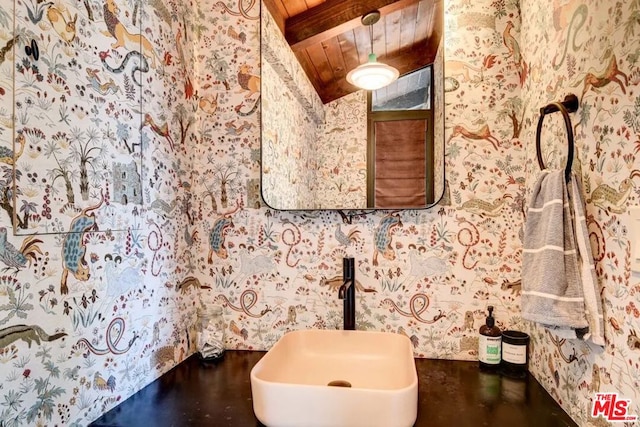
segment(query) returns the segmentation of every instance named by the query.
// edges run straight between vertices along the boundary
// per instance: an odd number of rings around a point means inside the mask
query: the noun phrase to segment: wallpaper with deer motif
[[[522,66],[527,72],[521,100],[526,107],[522,131],[527,153],[527,189],[532,188],[539,171],[535,150],[535,133],[538,120],[538,108],[549,102],[563,99],[571,92],[580,98],[579,110],[571,115],[575,136],[575,168],[584,186],[588,227],[604,309],[606,347],[602,348],[579,341],[559,339],[538,326],[528,328],[535,342],[531,357],[531,369],[551,394],[580,425],[608,425],[603,418],[591,419],[590,412],[597,392],[618,392],[620,398],[630,399],[629,415],[640,415],[640,340],[637,335],[640,330],[640,274],[631,272],[632,251],[631,242],[638,239],[632,232],[629,208],[640,205],[639,179],[640,159],[637,155],[640,145],[640,96],[638,92],[640,47],[639,2],[631,0],[601,1],[554,0],[551,7],[532,1],[522,1],[521,52]],[[545,119],[546,127],[541,138],[545,164],[550,168],[561,168],[565,166],[567,139],[562,118],[552,116]]]
[[[476,360],[478,331],[487,305],[495,305],[499,327],[529,330],[532,336],[531,370],[580,425],[589,424],[589,405],[595,391],[616,391],[633,402],[632,412],[638,413],[637,281],[631,273],[628,206],[638,203],[635,184],[637,51],[636,0],[557,2],[552,10],[523,0],[446,1],[446,196],[438,206],[430,210],[370,213],[326,211],[282,212],[264,207],[260,196],[259,63],[259,8],[254,1],[178,2],[173,1],[44,3],[16,0],[16,31],[27,27],[35,37],[17,37],[13,26],[14,2],[0,2],[0,132],[5,200],[0,205],[0,261],[6,269],[0,276],[0,421],[5,425],[63,424],[85,425],[191,354],[197,304],[217,304],[223,306],[228,349],[267,349],[289,329],[341,327],[341,303],[336,294],[343,256],[357,258],[357,320],[359,327],[408,334],[418,357]],[[526,195],[538,172],[532,139],[539,106],[575,90],[583,101],[574,121],[591,235],[605,307],[608,343],[604,351],[556,338],[521,321],[519,313],[521,238]],[[133,157],[142,187],[143,201],[124,218],[113,211],[114,164]],[[41,223],[57,220],[60,233],[15,236],[11,231],[23,200],[35,203]],[[20,137],[33,138],[25,129],[40,129],[46,137],[41,154],[31,157],[27,144],[20,155]],[[82,201],[81,154],[73,146],[107,147],[86,153],[89,200]],[[67,182],[57,169],[56,159],[74,165],[69,178],[75,201],[69,205]],[[555,137],[544,141],[549,165],[557,161]],[[32,93],[32,104],[13,105],[17,92]],[[36,67],[42,77],[27,81],[18,73]],[[57,118],[63,102],[69,108],[69,124]],[[38,95],[54,98],[45,116]],[[24,194],[12,205],[15,180]],[[138,34],[146,41],[134,48],[127,41]],[[620,74],[606,75],[613,56]],[[551,120],[550,135],[563,133]],[[38,44],[37,60],[30,40]]]

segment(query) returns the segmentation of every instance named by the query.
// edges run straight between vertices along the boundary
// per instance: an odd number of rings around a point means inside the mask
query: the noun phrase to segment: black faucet
[[[338,293],[338,297],[344,300],[343,327],[344,330],[356,330],[355,317],[355,290],[356,286],[355,275],[355,258],[343,258],[343,283],[340,287]]]

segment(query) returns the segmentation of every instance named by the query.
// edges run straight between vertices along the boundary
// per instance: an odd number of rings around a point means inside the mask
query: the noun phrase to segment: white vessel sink
[[[407,337],[393,333],[358,331],[327,330],[301,330],[288,333],[281,338],[251,370],[251,383],[254,412],[259,420],[268,427],[356,427],[404,427],[413,425],[417,416],[418,382],[411,342]]]

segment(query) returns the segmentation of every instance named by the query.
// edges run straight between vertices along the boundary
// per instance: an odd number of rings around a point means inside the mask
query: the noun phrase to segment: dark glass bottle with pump
[[[502,332],[495,324],[495,319],[492,315],[493,311],[493,306],[489,306],[488,309],[489,313],[484,324],[479,330],[479,340],[478,357],[480,370],[494,371],[499,368],[501,360],[501,338]]]

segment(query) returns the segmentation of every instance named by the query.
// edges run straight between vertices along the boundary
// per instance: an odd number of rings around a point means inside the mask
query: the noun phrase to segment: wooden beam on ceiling
[[[372,0],[365,2],[358,0],[329,0],[306,11],[287,19],[285,25],[285,37],[294,52],[303,49],[331,38],[362,25],[361,17],[365,14],[374,10],[379,10],[382,16],[389,14],[413,4],[419,3],[420,0]]]

